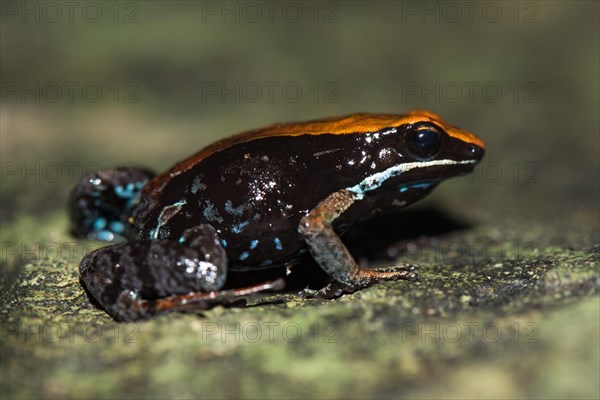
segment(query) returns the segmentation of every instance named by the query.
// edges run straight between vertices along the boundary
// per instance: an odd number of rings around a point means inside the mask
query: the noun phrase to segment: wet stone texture
[[[389,282],[331,301],[301,300],[291,293],[275,294],[253,299],[249,308],[217,308],[197,314],[172,314],[137,323],[117,323],[90,302],[78,281],[77,262],[48,256],[36,259],[11,277],[5,276],[0,313],[2,324],[2,396],[22,398],[41,397],[99,397],[130,396],[190,398],[195,397],[388,397],[407,396],[444,397],[461,396],[468,393],[475,397],[568,396],[572,393],[593,399],[598,393],[599,285],[600,248],[592,243],[598,238],[594,232],[578,232],[580,248],[568,248],[534,240],[501,241],[503,231],[511,232],[510,225],[501,228],[481,226],[419,241],[396,262],[420,262],[419,282]],[[462,251],[454,243],[479,243],[478,249]],[[66,222],[59,216],[54,219],[59,226]],[[567,237],[575,234],[564,231],[558,234]]]

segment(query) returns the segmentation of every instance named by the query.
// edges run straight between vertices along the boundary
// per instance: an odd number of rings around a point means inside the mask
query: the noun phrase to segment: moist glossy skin
[[[255,138],[249,141],[220,146],[209,152],[201,152],[150,182],[142,191],[142,201],[135,214],[139,238],[178,239],[184,230],[199,222],[210,224],[216,229],[228,254],[230,268],[243,269],[277,266],[291,260],[306,248],[297,230],[300,219],[329,194],[341,189],[353,187],[369,176],[386,169],[395,164],[419,161],[401,142],[403,131],[415,124],[404,124],[399,127],[385,126],[395,122],[384,119],[368,127],[374,132],[361,131],[366,128],[358,125],[366,116],[353,116],[355,126],[349,122],[344,128],[332,126],[330,134],[325,127],[318,134],[288,135],[287,132],[301,132],[302,125],[280,126],[276,129],[254,132]],[[334,226],[340,233],[353,224],[380,212],[394,211],[426,196],[443,178],[471,169],[471,165],[433,167],[425,171],[414,171],[395,178],[381,189],[368,192],[362,200],[336,220]],[[473,155],[461,139],[448,136],[436,159],[458,158],[467,159]],[[411,121],[432,122],[432,117],[419,115]],[[305,132],[311,132],[310,125],[305,124]]]
[[[75,189],[71,202],[73,232],[106,240],[113,233],[137,240],[86,258],[82,263],[82,278],[87,287],[106,309],[106,303],[118,303],[117,312],[130,306],[118,298],[130,285],[134,301],[160,298],[194,291],[218,290],[222,286],[227,269],[249,270],[294,264],[302,253],[309,251],[326,272],[347,289],[363,287],[380,280],[410,278],[405,272],[363,276],[355,271],[356,265],[338,237],[352,225],[375,215],[396,211],[424,197],[443,179],[471,171],[483,155],[483,143],[476,136],[447,124],[442,118],[428,111],[416,111],[406,115],[355,114],[350,116],[295,124],[282,124],[238,135],[210,146],[152,179],[149,173],[132,170],[126,207],[120,203],[110,217],[90,208],[91,199],[108,198],[111,190],[99,194],[85,182]],[[201,279],[197,284],[171,283],[186,279],[184,272],[172,274],[170,284],[160,283],[169,278],[148,275],[144,268],[151,260],[134,265],[149,248],[168,264],[186,251],[187,257],[196,260],[196,273],[202,256],[188,252],[197,246],[200,236],[205,243],[215,241],[214,251],[226,257],[217,263],[218,282],[212,286]],[[105,272],[123,264],[128,264],[126,274]],[[122,176],[130,171],[119,171],[115,187],[124,185]],[[151,290],[130,281],[152,281]],[[207,227],[193,232],[185,231],[198,226]],[[110,226],[121,228],[119,232],[111,231]],[[161,269],[159,264],[145,269]],[[136,319],[128,314],[121,319]],[[110,296],[105,293],[112,284]],[[158,248],[169,250],[156,253]]]

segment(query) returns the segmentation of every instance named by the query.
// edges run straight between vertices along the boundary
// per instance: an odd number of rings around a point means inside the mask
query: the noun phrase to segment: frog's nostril
[[[482,158],[484,154],[484,150],[480,147],[474,144],[470,144],[468,148],[468,151],[472,158],[474,159],[478,159],[478,160]]]

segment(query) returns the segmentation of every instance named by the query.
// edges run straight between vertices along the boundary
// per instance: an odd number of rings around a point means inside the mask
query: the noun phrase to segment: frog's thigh
[[[171,311],[190,311],[209,308],[218,304],[237,305],[240,301],[240,297],[267,290],[279,290],[283,288],[283,279],[239,289],[219,291],[226,279],[227,263],[226,255],[213,228],[207,225],[199,226],[186,230],[179,241],[161,240],[142,240],[104,247],[86,255],[80,265],[81,280],[90,293],[107,312],[117,320],[130,321],[147,318],[156,314]]]
[[[177,242],[184,244],[187,247],[193,248],[203,254],[205,261],[211,262],[213,264],[221,266],[222,280],[224,283],[227,261],[227,257],[226,252],[215,229],[210,224],[202,224],[185,230]]]
[[[301,221],[298,228],[299,233],[304,239],[313,257],[325,271],[338,282],[350,288],[355,288],[367,286],[377,282],[386,280],[407,279],[412,280],[416,278],[416,274],[409,269],[403,267],[395,268],[389,268],[385,270],[361,269],[332,227],[332,223],[357,200],[351,192],[346,190],[341,190],[331,194],[306,215]]]
[[[141,240],[104,247],[86,255],[80,265],[80,273],[82,281],[92,296],[116,319],[130,320],[154,314],[151,301],[171,296],[195,292],[212,292],[220,289],[226,280],[227,260],[224,251],[214,248],[221,245],[209,246],[215,239],[199,237],[198,232],[190,232],[196,235],[191,237],[190,242],[198,247],[191,247],[187,244],[169,240]]]

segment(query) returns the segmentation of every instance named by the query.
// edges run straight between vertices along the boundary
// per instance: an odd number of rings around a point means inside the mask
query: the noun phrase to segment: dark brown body
[[[280,265],[295,259],[307,248],[296,230],[301,218],[329,194],[355,185],[374,173],[384,170],[395,163],[417,161],[402,144],[402,130],[412,127],[410,116],[360,115],[302,124],[279,125],[235,136],[203,150],[154,179],[144,188],[135,217],[140,238],[177,239],[185,229],[198,224],[210,224],[215,228],[227,251],[230,267],[236,269],[261,268]],[[458,171],[445,169],[436,174],[436,169],[405,174],[379,190],[370,193],[345,212],[333,225],[339,234],[352,224],[381,212],[388,212],[398,209],[422,198],[442,179]],[[467,134],[460,130],[461,138],[448,136],[444,151],[453,156],[459,151]],[[423,189],[400,192],[398,186],[428,180],[432,185]],[[381,149],[390,149],[398,154],[381,158]],[[165,214],[165,207],[177,205]],[[396,133],[384,133],[395,127]]]

